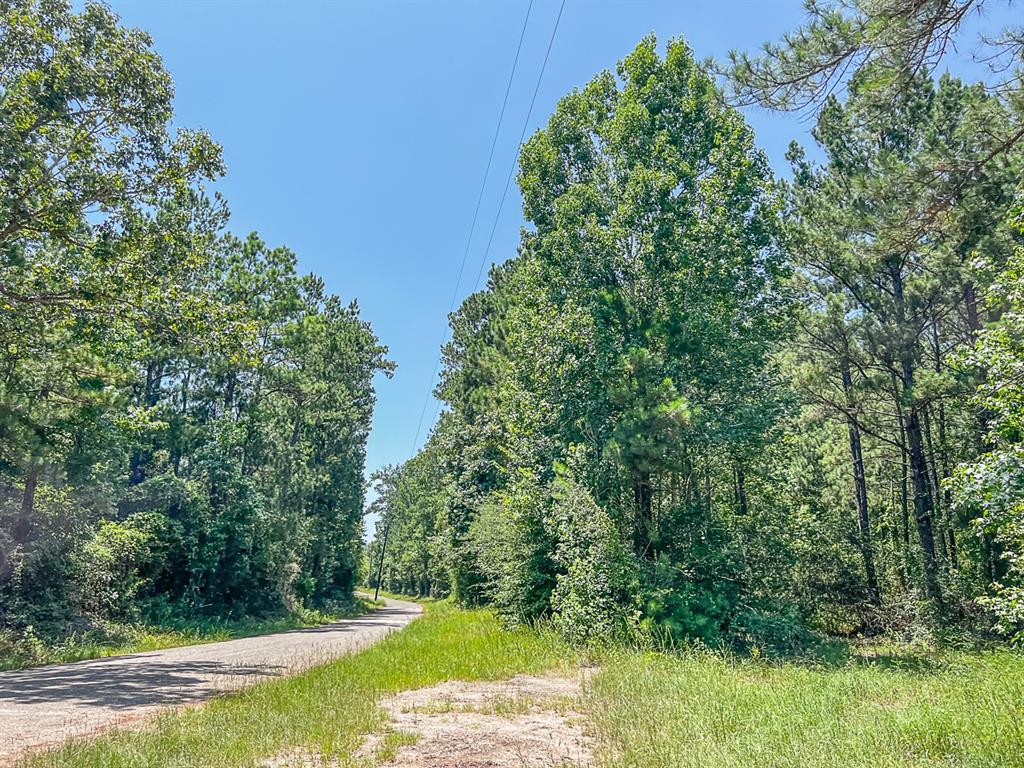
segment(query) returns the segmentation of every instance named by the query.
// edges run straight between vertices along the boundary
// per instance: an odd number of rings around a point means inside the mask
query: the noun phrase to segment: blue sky
[[[297,253],[301,270],[321,274],[330,290],[358,304],[399,367],[392,380],[378,380],[378,403],[368,449],[368,470],[408,458],[438,352],[491,142],[527,6],[526,0],[487,3],[177,2],[111,2],[125,24],[149,31],[176,84],[176,123],[205,129],[223,145],[228,174],[216,187],[227,197],[232,213],[231,228],[240,235],[256,229],[271,245],[286,245]],[[682,35],[700,58],[723,57],[729,49],[751,50],[799,24],[804,16],[799,2],[683,2],[587,2],[567,1],[530,123],[530,132],[545,121],[559,97],[617,62],[645,35],[654,32],[661,43]],[[472,292],[558,9],[557,1],[535,0],[459,296]],[[745,111],[760,144],[781,173],[789,140],[809,141],[807,119],[752,109]],[[523,218],[514,182],[498,222],[489,262],[514,256]],[[954,63],[956,69],[979,76],[976,66]],[[436,412],[431,400],[427,420]]]

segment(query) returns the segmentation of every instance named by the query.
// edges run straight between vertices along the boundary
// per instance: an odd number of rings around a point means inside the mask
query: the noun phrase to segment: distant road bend
[[[290,674],[365,648],[418,617],[422,609],[416,603],[387,599],[384,606],[367,614],[318,627],[281,632],[276,634],[0,673],[0,766],[9,764],[28,750],[55,745],[69,738],[91,734],[172,707],[197,703],[223,692],[232,691],[263,680]]]

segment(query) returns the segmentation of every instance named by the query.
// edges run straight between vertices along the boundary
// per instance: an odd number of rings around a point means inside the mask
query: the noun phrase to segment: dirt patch
[[[341,764],[335,759],[328,760],[305,749],[299,748],[269,758],[259,763],[259,768],[335,768]]]
[[[386,732],[370,736],[356,755],[375,765],[395,768],[593,768],[593,743],[583,730],[583,718],[578,709],[582,685],[588,674],[585,670],[576,677],[520,676],[501,682],[448,682],[430,687],[401,693],[381,705],[390,715],[390,727]]]

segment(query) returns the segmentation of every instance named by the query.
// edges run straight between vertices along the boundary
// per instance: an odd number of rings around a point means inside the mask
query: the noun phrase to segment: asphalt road
[[[416,603],[388,599],[385,606],[362,616],[314,628],[294,630],[263,636],[0,673],[0,765],[8,764],[28,750],[55,745],[69,738],[86,735],[131,722],[167,708],[197,703],[223,692],[235,690],[260,681],[291,674],[366,647],[412,621],[422,610]]]

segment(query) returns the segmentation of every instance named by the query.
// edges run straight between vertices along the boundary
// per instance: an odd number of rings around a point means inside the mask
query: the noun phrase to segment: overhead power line
[[[552,31],[538,78],[534,90],[518,143],[492,225],[486,247],[481,261],[473,291],[479,290],[481,281],[486,265],[496,231],[511,182],[514,176],[520,154],[530,122],[538,93],[551,51],[565,4],[565,0],[562,0]],[[440,401],[435,408],[433,420],[435,423],[440,410]],[[420,430],[418,426],[414,449],[419,436]],[[424,407],[429,403],[429,392]],[[435,376],[437,368],[435,364]],[[423,417],[421,413],[421,425]]]
[[[511,87],[517,67],[533,3],[530,0],[527,10],[494,135],[490,149],[483,179],[476,203],[469,234],[453,292],[449,315],[454,311],[462,278],[467,260],[494,154],[505,112]],[[562,0],[559,9],[533,93],[525,121],[492,227],[476,282],[477,287],[491,247],[498,219],[505,201],[510,183],[536,100],[565,4]],[[435,363],[410,452],[411,458],[415,453],[440,362],[440,353]],[[378,596],[390,524],[385,527],[380,560],[380,565],[374,599]],[[442,349],[448,338],[447,326],[440,345]]]
[[[529,1],[517,47],[491,144],[483,178],[477,198],[466,244],[455,283],[448,313],[449,316],[455,309],[459,291],[481,206],[506,109],[511,88],[517,68],[533,3],[533,0]],[[410,456],[414,455],[422,428],[424,419],[440,364],[440,355],[438,355],[433,369],[411,449]],[[447,326],[439,346],[443,347],[447,339]]]
[[[482,258],[480,267],[474,288],[474,292],[479,289],[480,283],[487,261],[496,230],[509,188],[517,166],[520,152],[523,145],[544,73],[548,62],[566,0],[562,0],[559,9],[533,93],[528,111],[523,126],[518,144],[506,180],[502,195],[492,225],[488,241]]]

